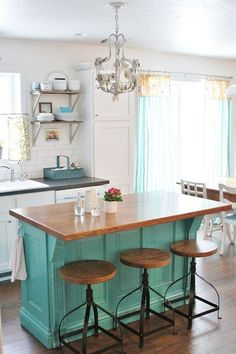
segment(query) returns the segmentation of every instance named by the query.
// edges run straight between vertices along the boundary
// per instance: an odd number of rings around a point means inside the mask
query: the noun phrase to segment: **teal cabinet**
[[[119,261],[119,252],[127,249],[145,247],[153,247],[168,250],[172,242],[185,239],[194,239],[202,218],[190,219],[131,230],[72,241],[64,242],[26,223],[22,223],[24,232],[24,243],[28,276],[26,281],[22,281],[22,303],[20,313],[21,324],[48,348],[54,348],[58,346],[58,324],[63,315],[85,300],[85,287],[67,283],[62,280],[59,274],[59,270],[64,264],[81,259],[104,259],[113,262],[117,268],[117,275],[110,282],[93,286],[96,302],[107,308],[110,312],[114,312],[117,303],[121,297],[140,283],[140,270],[121,265]],[[187,262],[181,257],[173,256],[170,265],[160,269],[150,270],[150,285],[163,294],[169,284],[181,276],[187,269]],[[140,296],[137,292],[133,297],[123,302],[119,310],[123,313],[129,310],[138,308],[140,303]],[[83,311],[72,314],[65,324],[66,328],[71,330],[80,324],[82,327]],[[181,295],[186,289],[186,283],[178,283],[169,295],[169,299]],[[157,310],[162,311],[162,303],[153,296],[151,300]],[[113,323],[104,315],[101,320],[104,327],[111,328]]]

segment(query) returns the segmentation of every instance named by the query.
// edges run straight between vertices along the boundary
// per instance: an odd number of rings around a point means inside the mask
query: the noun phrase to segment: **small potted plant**
[[[122,197],[121,190],[116,188],[111,188],[106,191],[105,192],[104,196],[106,211],[106,213],[113,213],[117,212],[117,203],[123,201]]]

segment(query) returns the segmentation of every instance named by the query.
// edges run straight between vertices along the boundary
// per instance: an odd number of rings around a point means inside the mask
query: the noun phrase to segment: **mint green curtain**
[[[213,99],[205,96],[204,82],[189,82],[171,81],[170,97],[151,97],[147,96],[139,97],[138,108],[137,149],[136,178],[136,191],[139,192],[159,189],[177,191],[176,182],[183,178],[195,181],[216,182],[219,178],[229,176],[230,166],[230,101],[226,99]]]

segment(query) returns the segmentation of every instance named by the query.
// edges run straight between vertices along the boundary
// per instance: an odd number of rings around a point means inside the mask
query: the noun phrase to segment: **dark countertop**
[[[30,189],[25,189],[15,190],[3,192],[0,193],[0,196],[4,196],[18,194],[23,194],[30,193],[47,191],[54,190],[62,190],[78,188],[97,186],[103,185],[109,183],[109,180],[100,179],[95,177],[89,177],[85,176],[85,177],[61,180],[53,180],[41,178],[32,178],[31,180],[39,182],[48,185],[48,187],[43,186],[43,187],[32,188]]]

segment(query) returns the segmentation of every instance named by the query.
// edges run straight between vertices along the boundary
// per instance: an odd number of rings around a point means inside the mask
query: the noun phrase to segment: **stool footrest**
[[[62,337],[59,338],[63,339],[71,337],[82,333],[83,332],[83,328],[76,330],[66,333],[60,336]],[[94,325],[91,325],[88,327],[88,331],[92,329],[94,329],[95,326]]]
[[[210,306],[217,308],[218,308],[220,307],[216,304],[211,302],[210,301],[196,295],[193,297],[196,298],[196,299],[209,305]]]
[[[188,319],[190,318],[194,319],[213,312],[218,311],[219,311],[219,307],[218,305],[207,300],[203,298],[196,295],[195,296],[194,294],[193,299],[196,299],[208,305],[213,307],[212,309],[206,310],[199,313],[190,315],[176,308],[175,307],[175,312],[180,315]],[[172,308],[169,303],[173,303],[181,301],[185,299],[189,299],[191,297],[187,296],[183,296],[185,297],[178,298],[164,303],[164,306],[168,308],[168,309],[172,309]]]
[[[83,329],[79,329],[81,330],[74,331],[67,333],[66,334],[61,336],[61,338],[60,342],[62,343],[71,350],[75,353],[80,354],[81,352],[75,349],[71,344],[66,342],[64,339],[67,338],[74,336],[83,332]],[[121,343],[122,339],[119,337],[113,334],[104,328],[100,326],[96,327],[102,332],[109,336],[113,339],[117,341],[119,343]],[[113,344],[109,346],[107,346],[97,351],[92,352],[91,354],[97,354],[105,352],[111,349],[116,348],[118,344]],[[88,327],[88,331],[89,330],[95,329],[95,325],[92,325]]]
[[[173,320],[168,318],[168,317],[164,315],[161,313],[159,313],[152,309],[149,309],[150,312],[155,315],[168,322],[172,324],[170,325],[173,326]],[[170,309],[172,310],[171,306]]]
[[[85,348],[87,348],[87,334],[89,330],[95,330],[94,336],[98,336],[98,331],[102,332],[117,342],[113,344],[108,345],[105,347],[95,351],[91,352],[91,354],[98,354],[106,352],[118,346],[122,347],[121,348],[121,353],[123,353],[122,336],[122,330],[120,337],[110,332],[98,324],[98,320],[97,309],[98,309],[110,316],[114,320],[117,322],[117,319],[109,312],[100,306],[96,304],[92,301],[91,303],[86,303],[82,306],[87,305],[87,309],[92,307],[94,311],[94,317],[96,312],[96,318],[94,318],[94,324],[87,326],[85,333],[84,332],[84,328],[80,328],[76,330],[71,331],[61,335],[60,329],[62,322],[60,323],[59,330],[59,340],[62,344],[70,349],[73,353],[82,354],[84,353]],[[70,343],[64,340],[80,334],[85,334],[86,342],[82,338],[82,351],[80,351],[72,345],[73,341]],[[88,325],[89,318],[86,314],[85,320]],[[70,311],[63,319],[73,312],[74,311]],[[82,308],[80,306],[76,308]],[[89,310],[88,314],[91,311]]]
[[[131,332],[139,337],[145,337],[152,334],[174,326],[175,324],[174,320],[170,319],[166,316],[161,313],[159,313],[150,308],[149,307],[149,312],[158,317],[168,322],[168,324],[162,325],[162,326],[149,331],[147,331],[141,334],[140,331],[134,329],[129,325],[123,322],[122,319],[124,319],[130,317],[134,315],[140,314],[140,310],[134,311],[130,313],[122,315],[117,317],[118,320],[120,325]],[[147,319],[146,319],[147,321],[150,317]],[[145,311],[146,313],[146,308]]]

